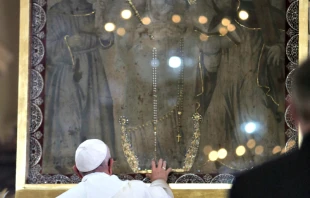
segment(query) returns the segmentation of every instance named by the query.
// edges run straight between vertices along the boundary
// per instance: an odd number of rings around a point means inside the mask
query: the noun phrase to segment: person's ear
[[[114,160],[111,158],[109,160],[109,164],[108,162],[109,166],[109,174],[112,175],[113,173],[112,169],[113,169]]]
[[[75,173],[81,180],[83,177],[83,176],[77,168],[75,164],[73,167],[74,174]]]

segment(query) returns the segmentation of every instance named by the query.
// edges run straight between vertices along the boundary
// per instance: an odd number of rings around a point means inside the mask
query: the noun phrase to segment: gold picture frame
[[[31,19],[31,0],[20,0],[20,20],[19,65],[18,110],[18,126],[17,149],[16,181],[16,197],[19,198],[37,197],[44,198],[55,197],[74,186],[73,184],[27,184],[26,181],[28,173],[29,147],[29,139],[30,139],[28,131],[29,127],[29,123],[28,119],[30,110],[29,107],[29,80],[31,74],[29,68],[30,57]],[[231,185],[225,184],[170,184],[176,197],[180,198],[195,197],[226,197]],[[305,60],[308,56],[308,0],[299,0],[299,62]]]

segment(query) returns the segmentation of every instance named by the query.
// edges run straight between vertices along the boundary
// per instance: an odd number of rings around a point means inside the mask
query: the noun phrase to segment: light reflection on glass
[[[204,153],[207,157],[208,155],[212,150],[212,147],[210,146],[205,146],[203,150]]]
[[[277,154],[281,152],[282,150],[280,146],[278,146],[274,147],[274,149],[272,151],[273,154]]]
[[[158,59],[153,59],[151,62],[151,66],[154,67],[158,67],[160,63]]]
[[[226,35],[228,32],[227,28],[223,27],[219,28],[219,31],[221,35]]]
[[[260,155],[264,152],[264,147],[260,145],[256,147],[255,150],[255,154]]]
[[[200,40],[203,41],[207,41],[208,40],[208,36],[204,34],[200,34]]]
[[[107,32],[111,32],[115,30],[115,25],[113,23],[109,22],[110,23],[106,23],[104,27]]]
[[[236,26],[232,24],[230,24],[227,26],[227,30],[230,32],[232,32],[236,30]]]
[[[199,16],[198,21],[200,24],[206,24],[208,21],[207,17],[203,16]]]
[[[227,154],[227,150],[223,148],[219,150],[218,153],[218,158],[220,159],[222,159],[226,158]]]
[[[286,152],[286,148],[283,148],[281,152],[281,154],[285,154]]]
[[[250,17],[249,16],[248,12],[247,12],[243,10],[242,9],[239,13],[239,18],[242,20],[246,20]]]
[[[245,124],[245,132],[249,133],[249,134],[253,133],[257,130],[257,126],[256,123],[252,122],[248,122],[250,123]]]
[[[126,30],[123,28],[118,28],[117,30],[117,34],[120,36],[124,36],[126,34]]]
[[[142,23],[145,25],[149,25],[151,23],[151,19],[149,17],[146,17],[142,18]]]
[[[173,15],[172,17],[172,21],[175,23],[180,23],[181,21],[181,17],[178,15]]]
[[[177,68],[181,66],[182,61],[180,60],[182,59],[176,56],[172,56],[171,58],[170,56],[169,62],[169,66],[173,68]]]
[[[132,14],[130,10],[124,10],[121,12],[121,16],[123,19],[127,19],[126,20],[131,18]]]
[[[231,24],[231,21],[229,19],[225,18],[223,18],[221,23],[222,23],[223,26],[227,26]]]
[[[296,141],[295,140],[291,140],[287,142],[286,147],[286,151],[287,151],[291,149],[296,146]]]
[[[211,151],[209,154],[209,160],[212,161],[216,161],[218,158],[218,152],[216,151]]]
[[[237,147],[236,152],[237,156],[243,156],[245,153],[246,152],[246,148],[245,147],[241,145],[242,146]]]
[[[254,139],[250,139],[247,143],[247,147],[250,149],[253,149],[256,145],[256,141]]]

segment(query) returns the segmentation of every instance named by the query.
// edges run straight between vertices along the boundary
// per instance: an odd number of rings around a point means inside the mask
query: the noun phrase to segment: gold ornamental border
[[[26,184],[26,180],[28,173],[29,140],[30,140],[28,131],[29,127],[28,119],[29,111],[29,78],[30,41],[31,37],[30,33],[31,29],[31,0],[20,0],[20,26],[19,57],[19,64],[18,113],[18,125],[17,148],[16,182],[16,198],[29,198],[35,197],[46,198],[55,197],[74,186],[73,184]],[[176,198],[182,198],[195,197],[199,198],[206,197],[223,198],[227,196],[227,193],[231,185],[227,184],[170,184],[171,187]],[[299,62],[304,61],[308,56],[308,0],[299,0]]]

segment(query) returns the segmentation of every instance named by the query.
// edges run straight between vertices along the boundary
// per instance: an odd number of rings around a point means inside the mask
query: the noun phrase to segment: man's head
[[[113,161],[111,158],[110,151],[108,147],[105,143],[100,140],[96,139],[89,139],[91,140],[87,140],[80,144],[76,151],[75,155],[75,159],[76,167],[81,174],[85,175],[90,173],[99,172],[104,172],[111,175],[112,173],[112,169]]]
[[[295,70],[293,80],[293,99],[292,101],[294,106],[296,110],[296,118],[300,125],[301,129],[303,133],[309,133],[310,131],[310,59],[308,59],[308,60]]]

